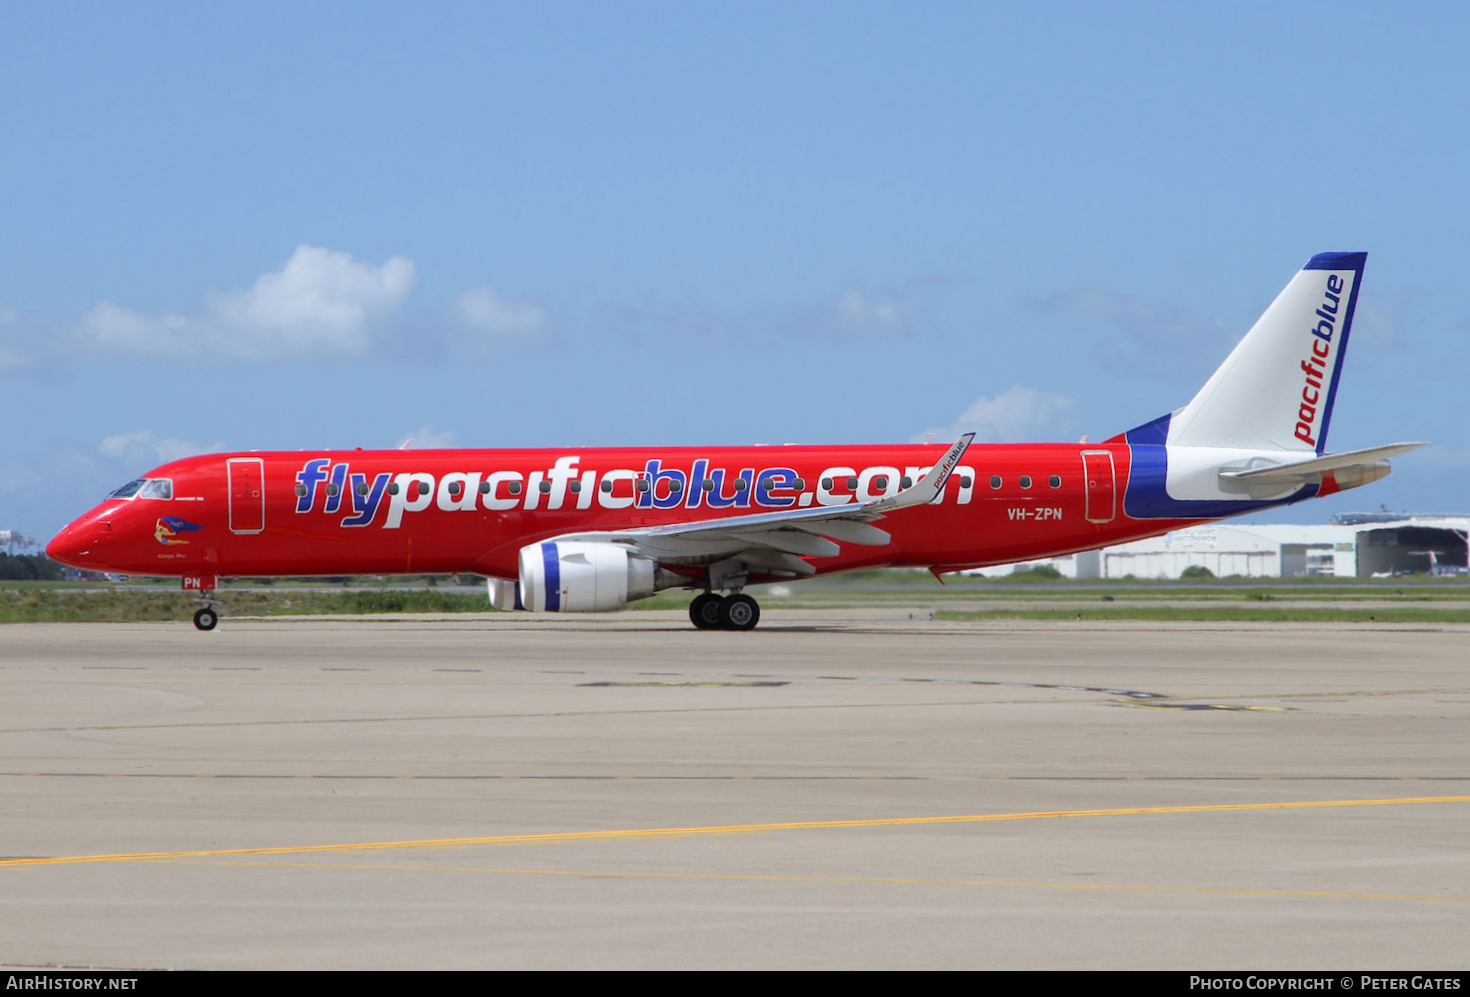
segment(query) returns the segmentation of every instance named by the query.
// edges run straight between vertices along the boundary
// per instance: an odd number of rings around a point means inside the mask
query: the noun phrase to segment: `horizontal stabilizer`
[[[1286,484],[1305,480],[1313,476],[1340,469],[1370,464],[1402,454],[1427,445],[1421,442],[1408,442],[1328,455],[1294,463],[1237,470],[1221,470],[1220,477],[1227,480],[1264,484],[1279,483]]]

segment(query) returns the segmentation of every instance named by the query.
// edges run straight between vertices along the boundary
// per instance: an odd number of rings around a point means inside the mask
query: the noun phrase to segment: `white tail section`
[[[1367,253],[1323,253],[1312,258],[1269,307],[1191,402],[1171,418],[1167,442],[1172,446],[1323,452]]]

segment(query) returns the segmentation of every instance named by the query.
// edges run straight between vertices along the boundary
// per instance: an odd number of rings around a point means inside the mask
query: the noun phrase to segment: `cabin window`
[[[669,483],[669,488],[670,494],[676,494],[682,491],[683,483],[676,479],[671,479]]]
[[[336,497],[339,493],[339,488],[337,484],[329,482],[326,486],[326,494],[330,497]]]
[[[830,492],[834,486],[834,480],[830,477],[821,479],[820,485],[823,490]]]
[[[708,492],[714,490],[714,482],[708,479],[704,479],[701,484],[702,490]]]
[[[639,478],[636,482],[636,490],[639,492],[647,492],[649,489],[649,482],[643,478]]]
[[[858,477],[854,476],[846,478],[846,487],[850,490],[856,490],[859,483]]]
[[[365,496],[369,494],[369,485],[364,481],[356,483],[355,488],[356,493],[360,496]]]
[[[400,488],[397,482],[392,482],[387,485],[387,491],[389,495],[395,495],[399,494]]]
[[[307,487],[301,483],[296,483],[294,490],[296,497],[305,497],[307,494]]]
[[[170,478],[149,479],[139,494],[139,498],[168,500],[172,498],[173,483]]]
[[[960,479],[961,487],[965,489],[970,489],[973,484],[973,479],[967,475],[963,475]]]
[[[1060,488],[1062,482],[1060,476],[1054,474],[1050,476],[1048,483],[1052,489]]]
[[[544,480],[539,483],[538,488],[541,494],[549,494],[552,490],[552,486],[550,482]]]
[[[605,493],[611,493],[613,489],[613,481],[605,479],[601,482],[600,487],[601,491]]]
[[[146,479],[137,479],[117,489],[108,496],[108,498],[124,499],[133,498],[146,482]]]
[[[888,478],[883,475],[873,477],[873,486],[880,490],[886,490],[888,483]]]
[[[518,481],[511,481],[508,485],[508,491],[513,496],[521,494],[522,488],[522,483]]]
[[[580,480],[573,480],[569,482],[569,489],[571,493],[576,494],[580,493],[581,489],[581,484]]]
[[[1027,475],[1021,475],[1019,478],[1019,486],[1023,489],[1029,489],[1032,485],[1032,479]]]
[[[990,488],[997,490],[1002,487],[1002,478],[998,475],[992,475],[989,480]]]
[[[804,479],[798,478],[793,483],[791,487],[795,490],[800,491],[804,491],[806,487],[806,483]]]
[[[905,475],[900,478],[900,487],[903,489],[907,489],[913,486],[912,477]]]

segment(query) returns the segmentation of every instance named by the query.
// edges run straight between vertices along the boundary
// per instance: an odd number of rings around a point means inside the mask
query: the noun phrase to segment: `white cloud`
[[[0,305],[0,374],[12,373],[34,366],[36,361],[33,323],[23,323],[18,309],[8,305]]]
[[[902,323],[899,303],[893,296],[876,296],[867,294],[857,289],[849,289],[841,294],[836,305],[836,325],[844,330],[866,333],[874,332],[885,333],[900,330]]]
[[[1018,385],[992,398],[980,397],[949,426],[930,429],[916,435],[913,439],[916,443],[931,435],[936,442],[950,442],[966,432],[975,431],[977,442],[1029,442],[1048,435],[1055,437],[1068,429],[1076,402],[1071,398]]]
[[[1056,293],[1033,303],[1041,311],[1071,315],[1109,324],[1121,334],[1099,341],[1093,350],[1094,359],[1106,367],[1129,373],[1141,372],[1156,375],[1198,375],[1224,360],[1234,340],[1221,320],[1210,318],[1175,305],[1153,302],[1100,288],[1079,288]]]
[[[537,335],[544,330],[546,323],[545,312],[535,304],[506,300],[488,286],[480,286],[462,295],[456,302],[456,313],[465,326],[476,331],[507,337],[528,337]]]
[[[235,362],[258,363],[365,356],[371,348],[373,331],[388,320],[418,285],[415,264],[404,257],[393,257],[380,266],[356,262],[349,254],[302,244],[281,270],[262,275],[250,289],[208,293],[205,314],[196,317],[173,314],[145,316],[104,300],[86,313],[77,332],[77,346],[84,351],[141,357],[168,362],[224,363]]]
[[[455,446],[455,435],[452,431],[436,432],[431,425],[422,425],[418,431],[405,434],[399,439],[398,447],[402,448],[405,444],[409,444],[409,448],[417,450],[428,449],[446,449]]]
[[[1414,458],[1413,462],[1461,467],[1470,466],[1470,447],[1459,447],[1436,444],[1431,445],[1394,459],[1393,465],[1397,473],[1401,463]]]
[[[5,345],[0,345],[0,374],[18,371],[30,367],[33,362],[29,355],[15,348]]]
[[[850,287],[842,291],[834,300],[819,306],[799,309],[783,324],[797,335],[821,335],[845,339],[902,336],[916,331],[925,325],[929,306],[944,281],[928,277],[881,290]]]
[[[1404,292],[1388,292],[1370,296],[1366,293],[1358,303],[1352,330],[1352,343],[1359,346],[1384,349],[1399,349],[1405,345],[1399,331],[1406,325],[1406,316],[1417,303],[1418,295]]]
[[[206,447],[177,438],[159,439],[149,430],[107,437],[100,445],[79,441],[49,447],[28,456],[0,454],[0,511],[5,519],[0,528],[13,528],[40,538],[49,538],[69,521],[99,503],[109,493],[161,464],[187,456],[226,449],[222,442]]]
[[[219,444],[207,448],[192,442],[175,438],[159,439],[148,429],[137,432],[106,437],[97,449],[106,457],[126,459],[131,465],[141,465],[146,462],[165,463],[219,449]]]
[[[612,304],[602,307],[599,317],[602,323],[617,334],[629,339],[666,338],[677,342],[711,346],[733,339],[742,333],[762,332],[769,323],[755,314],[735,318],[715,311],[681,306],[650,298],[640,305]]]
[[[602,319],[615,331],[628,337],[660,336],[686,342],[713,345],[729,341],[747,344],[751,339],[780,340],[821,338],[847,340],[904,336],[924,328],[929,307],[943,281],[925,277],[883,291],[849,287],[833,297],[758,307],[740,313],[676,305],[650,298],[642,305],[613,304],[602,309]]]

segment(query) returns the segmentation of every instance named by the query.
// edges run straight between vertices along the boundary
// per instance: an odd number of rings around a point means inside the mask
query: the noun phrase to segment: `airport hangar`
[[[1069,578],[1178,578],[1186,568],[1197,565],[1208,569],[1217,577],[1380,577],[1441,569],[1466,569],[1470,514],[1377,512],[1337,514],[1329,524],[1212,524],[1063,557],[1027,562],[1025,566],[1050,565]],[[1007,575],[1021,564],[988,567],[971,573],[994,577]]]

